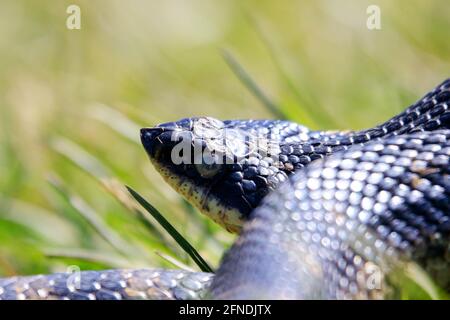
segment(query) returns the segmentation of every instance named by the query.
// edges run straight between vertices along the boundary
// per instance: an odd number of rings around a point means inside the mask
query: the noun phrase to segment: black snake
[[[421,270],[444,290],[450,290],[450,109],[450,80],[449,78],[417,102],[387,122],[368,130],[343,132],[313,131],[295,123],[279,120],[237,120],[221,121],[206,117],[185,119],[141,130],[141,140],[152,162],[168,183],[206,214],[232,232],[240,232],[240,236],[225,256],[216,274],[158,269],[86,271],[76,275],[64,273],[0,279],[0,299],[199,299],[203,298],[266,299],[373,299],[398,297],[402,279],[407,270]]]

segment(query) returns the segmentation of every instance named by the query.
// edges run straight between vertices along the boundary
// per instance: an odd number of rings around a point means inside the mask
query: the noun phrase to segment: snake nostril
[[[156,138],[160,136],[164,131],[164,128],[158,127],[154,127],[152,128],[143,128],[140,130],[141,142],[149,155],[154,155],[156,147],[156,146],[161,143],[157,143],[157,139]]]
[[[141,140],[143,144],[148,143],[150,143],[158,136],[164,131],[164,129],[159,127],[156,127],[152,128],[142,128],[140,132],[141,136]]]

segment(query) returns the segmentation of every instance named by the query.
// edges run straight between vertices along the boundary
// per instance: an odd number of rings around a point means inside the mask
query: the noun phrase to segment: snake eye
[[[222,168],[222,164],[217,162],[217,157],[211,156],[204,156],[203,160],[201,164],[196,164],[194,165],[196,169],[200,176],[207,179],[215,176],[220,172]]]
[[[220,172],[222,165],[220,164],[195,164],[195,167],[200,176],[204,178],[212,178]]]

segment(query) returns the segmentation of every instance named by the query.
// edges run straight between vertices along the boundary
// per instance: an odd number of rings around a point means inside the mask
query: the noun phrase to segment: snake
[[[436,284],[446,292],[450,292],[450,79],[447,79],[401,113],[376,127],[357,131],[320,131],[286,120],[219,120],[209,117],[194,117],[141,129],[141,141],[154,167],[171,186],[204,214],[238,237],[224,256],[215,273],[165,269],[119,269],[0,278],[0,300],[23,299],[109,300],[140,299],[388,299],[401,297],[403,279],[415,272]]]

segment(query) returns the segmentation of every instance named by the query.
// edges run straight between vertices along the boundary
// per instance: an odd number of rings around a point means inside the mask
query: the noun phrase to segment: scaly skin
[[[192,118],[141,131],[142,141],[152,161],[169,183],[202,211],[232,232],[239,232],[244,224],[243,232],[225,257],[211,285],[212,275],[169,270],[116,270],[83,272],[77,286],[71,275],[61,274],[0,279],[0,299],[178,299],[210,297],[214,298],[333,299],[395,298],[395,278],[399,271],[412,263],[419,265],[443,288],[449,288],[450,180],[449,176],[450,138],[450,113],[448,109],[450,97],[450,79],[446,81],[400,115],[375,128],[358,132],[316,132],[288,121],[220,121],[209,118]],[[269,135],[269,141],[279,147],[278,159],[271,161],[256,154],[243,139],[240,145],[226,148],[251,150],[242,162],[212,166],[202,163],[195,165],[174,165],[168,156],[176,144],[170,139],[174,132],[188,133],[193,142],[203,140],[203,148],[217,147],[217,139],[209,139],[208,135],[220,136],[224,129],[236,129],[254,136]],[[207,127],[201,140],[197,135],[198,122]],[[223,135],[226,143],[239,141],[240,137],[229,139]]]
[[[212,274],[198,272],[198,273],[179,270],[157,269],[147,269],[90,271],[85,271],[78,273],[57,273],[50,275],[41,275],[0,279],[0,300],[22,300],[26,299],[41,300],[120,300],[137,299],[168,300],[179,299],[183,300],[192,299],[198,299],[204,297],[212,279]]]
[[[253,212],[241,235],[232,248],[226,255],[213,281],[211,292],[215,298],[253,299],[258,298],[289,299],[358,299],[398,297],[388,284],[400,276],[394,273],[394,279],[387,279],[393,270],[399,271],[409,263],[417,263],[441,286],[448,289],[450,282],[450,174],[450,129],[431,132],[422,132],[398,136],[352,148],[311,164],[263,200],[263,204]]]

